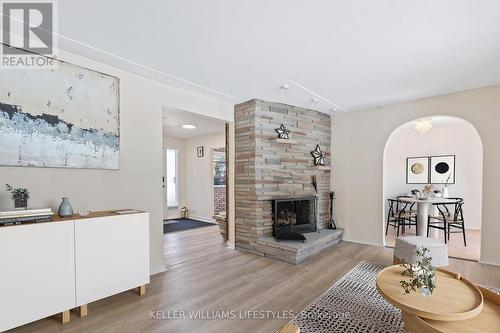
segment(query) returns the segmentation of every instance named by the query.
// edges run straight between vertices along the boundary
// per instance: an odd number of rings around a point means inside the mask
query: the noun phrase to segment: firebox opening
[[[272,204],[273,208],[273,236],[277,239],[286,239],[305,240],[304,233],[317,231],[316,214],[316,207],[317,197],[309,197],[307,198],[297,198],[273,200]]]

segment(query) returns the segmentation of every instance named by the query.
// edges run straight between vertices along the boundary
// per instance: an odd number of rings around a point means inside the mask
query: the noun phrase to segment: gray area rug
[[[390,333],[394,332],[403,333],[403,322],[400,311],[382,298],[377,291],[375,283],[377,273],[384,268],[384,266],[368,262],[362,261],[315,301],[296,316],[293,322],[300,327],[300,333],[318,333],[327,332],[338,333],[342,332],[351,333],[364,332],[375,333],[379,332]],[[500,288],[487,288],[499,294]]]
[[[164,231],[164,234],[180,231],[203,227],[212,226],[216,225],[218,224],[205,222],[187,218],[178,218],[180,219],[171,220],[167,220],[168,223],[164,223],[163,227]]]

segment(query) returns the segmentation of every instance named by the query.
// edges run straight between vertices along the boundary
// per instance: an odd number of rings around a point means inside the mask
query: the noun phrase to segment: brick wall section
[[[236,153],[235,176],[235,191],[236,209],[235,213],[236,247],[262,255],[266,255],[266,249],[256,242],[259,237],[272,234],[271,199],[310,196],[316,193],[312,185],[313,176],[316,176],[318,187],[318,228],[327,227],[329,216],[330,169],[314,166],[314,160],[311,154],[317,143],[326,154],[325,164],[330,167],[331,123],[330,116],[313,110],[259,100],[252,100],[235,106],[235,147]],[[282,124],[290,130],[290,139],[297,142],[292,144],[276,142],[277,134],[275,130]]]
[[[226,210],[226,187],[224,186],[215,186],[214,189],[214,210],[215,214],[222,212]]]

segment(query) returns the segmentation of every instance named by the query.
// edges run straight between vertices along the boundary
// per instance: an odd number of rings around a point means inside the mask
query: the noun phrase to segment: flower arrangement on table
[[[426,198],[430,196],[433,192],[433,186],[430,184],[429,184],[425,186],[424,187],[422,191],[423,196]]]
[[[450,174],[443,183],[444,184],[442,190],[442,196],[444,197],[448,197],[448,186],[451,178],[451,174]]]
[[[448,186],[451,179],[451,175],[452,176],[450,173],[444,182],[442,182],[446,188]]]
[[[405,294],[410,294],[419,290],[421,290],[423,296],[426,297],[433,293],[433,292],[436,287],[436,281],[435,276],[436,268],[432,264],[432,258],[429,254],[429,250],[424,247],[420,249],[417,249],[416,254],[417,258],[418,258],[414,264],[407,263],[403,260],[400,266],[406,269],[402,272],[402,276],[407,276],[411,278],[408,280],[401,280],[400,284]]]

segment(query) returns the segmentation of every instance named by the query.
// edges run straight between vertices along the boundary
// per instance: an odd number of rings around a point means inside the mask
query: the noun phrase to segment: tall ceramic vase
[[[442,192],[442,197],[444,198],[448,198],[449,193],[448,192],[448,186],[444,186]]]
[[[62,217],[72,216],[73,214],[73,209],[67,197],[63,197],[60,205],[58,211],[58,215]]]

